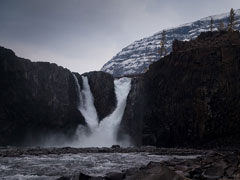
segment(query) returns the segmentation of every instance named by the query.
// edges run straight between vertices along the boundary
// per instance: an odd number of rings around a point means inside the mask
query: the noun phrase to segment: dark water
[[[115,171],[119,171],[133,167],[139,167],[147,164],[151,161],[159,162],[165,160],[169,160],[173,158],[187,159],[192,158],[196,158],[196,156],[173,156],[151,155],[148,153],[81,153],[79,154],[50,155],[32,156],[29,155],[20,157],[4,157],[0,158],[0,179],[3,180],[53,180],[61,176],[66,175],[72,175],[76,173],[81,172],[92,175],[103,175],[108,172]]]

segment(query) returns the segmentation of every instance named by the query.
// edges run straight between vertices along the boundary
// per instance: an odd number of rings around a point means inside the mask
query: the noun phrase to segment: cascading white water
[[[80,125],[77,131],[76,136],[76,140],[70,146],[83,147],[109,147],[115,144],[119,144],[123,146],[127,146],[131,144],[126,140],[119,142],[117,140],[117,133],[121,120],[123,116],[126,105],[127,96],[131,88],[131,78],[124,78],[118,79],[114,81],[115,92],[117,99],[117,104],[116,108],[110,115],[106,117],[98,124],[98,119],[95,107],[94,108],[93,97],[89,86],[87,77],[82,77],[83,83],[83,90],[81,90],[76,77],[74,76],[78,88],[80,101],[79,110],[84,117],[92,133],[87,133],[85,128]]]
[[[83,88],[81,91],[78,81],[77,77],[73,74],[75,81],[77,85],[78,94],[79,98],[78,110],[81,112],[84,117],[86,122],[90,129],[92,129],[98,126],[98,118],[96,110],[94,106],[94,99],[90,89],[90,87],[88,83],[88,78],[83,76],[82,79],[83,84]]]

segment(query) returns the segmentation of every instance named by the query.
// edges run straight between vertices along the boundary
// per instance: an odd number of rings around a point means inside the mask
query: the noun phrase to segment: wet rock
[[[115,149],[120,148],[120,145],[112,145],[111,149],[112,148]]]
[[[239,180],[240,178],[240,169],[239,169],[234,173],[233,178]]]
[[[138,168],[130,168],[125,171],[126,176],[131,176],[139,172],[141,170]]]
[[[195,168],[188,172],[186,176],[192,179],[193,178],[200,178],[203,172],[202,168],[198,167],[199,168]]]
[[[72,178],[71,180],[91,180],[92,177],[88,175],[84,174],[80,172],[81,173],[79,173]]]
[[[230,166],[230,167],[226,169],[226,175],[230,178],[232,178],[234,173],[235,171],[236,173],[237,168],[232,166]]]
[[[70,180],[72,178],[63,177],[61,177],[57,179],[55,180]]]
[[[220,160],[216,160],[213,164],[213,166],[218,167],[220,170],[221,168],[223,172],[224,171],[230,166],[229,163],[228,163],[223,159],[218,159]]]
[[[103,177],[91,177],[91,179],[89,180],[105,180],[105,178]]]
[[[150,168],[151,169],[146,169],[141,171],[135,175],[127,177],[126,176],[126,180],[155,180],[159,179],[166,180],[172,179],[179,180],[187,180],[189,179],[178,174],[172,170],[171,170],[166,166],[162,164],[162,165]]]
[[[123,180],[126,176],[126,174],[121,172],[109,172],[111,173],[108,173],[105,175],[105,179],[108,180]]]
[[[84,73],[83,76],[87,76],[88,78],[89,85],[93,95],[94,99],[94,104],[100,121],[108,115],[112,113],[113,112],[115,108],[117,103],[116,101],[116,97],[114,87],[114,79],[112,75],[111,74],[100,71],[94,71],[92,72]]]
[[[211,166],[210,168],[206,169],[207,170],[203,173],[203,177],[211,179],[217,179],[223,177],[224,173],[224,170],[222,166]]]

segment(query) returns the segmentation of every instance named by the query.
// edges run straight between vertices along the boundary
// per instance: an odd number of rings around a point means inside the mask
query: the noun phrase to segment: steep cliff
[[[132,144],[138,146],[142,144],[142,128],[143,124],[142,122],[145,109],[144,104],[145,106],[145,99],[144,86],[143,79],[140,75],[139,77],[136,77],[132,78],[131,85],[131,89],[128,95],[127,102],[124,114],[119,128],[118,137],[121,141],[121,139],[129,138]],[[125,136],[128,135],[128,137]]]
[[[44,135],[50,133],[56,133],[60,132],[69,135],[73,134],[78,124],[80,123],[85,124],[84,120],[81,114],[77,109],[77,96],[76,85],[72,73],[68,70],[59,66],[45,62],[33,62],[18,57],[10,50],[0,47],[0,82],[1,86],[0,91],[0,126],[1,124],[0,133],[0,145],[20,144],[26,135],[32,135],[35,140],[39,134]]]
[[[116,107],[116,97],[114,89],[114,80],[113,76],[107,73],[99,71],[94,71],[92,72],[84,73],[83,76],[87,76],[88,78],[89,85],[94,98],[94,105],[96,109],[98,115],[99,121],[100,121],[108,115],[111,114]]]
[[[142,144],[162,146],[169,146],[200,145],[204,144],[215,145],[235,145],[240,144],[240,43],[240,32],[208,32],[202,34],[195,40],[188,42],[183,42],[175,41],[173,44],[173,52],[169,55],[157,62],[152,64],[149,69],[144,75],[143,79],[144,83],[145,106],[143,119],[142,134]]]
[[[128,97],[124,115],[119,128],[118,139],[125,139],[128,134],[135,145],[152,145],[169,147],[180,146],[217,146],[240,145],[240,32],[205,32],[195,39],[188,42],[173,41],[172,53],[151,65],[146,73],[137,77],[132,77],[132,87]],[[10,50],[0,47],[0,122],[1,126],[0,133],[0,145],[19,145],[26,135],[31,135],[35,138],[39,135],[59,132],[69,136],[73,135],[78,124],[85,124],[85,120],[77,108],[79,101],[76,83],[72,73],[68,70],[54,64],[43,62],[33,62],[18,57]],[[94,103],[100,121],[116,108],[116,96],[114,92],[114,80],[111,75],[103,72],[90,72],[82,75],[88,77],[90,89],[94,97]],[[80,74],[75,74],[82,89],[82,79]]]

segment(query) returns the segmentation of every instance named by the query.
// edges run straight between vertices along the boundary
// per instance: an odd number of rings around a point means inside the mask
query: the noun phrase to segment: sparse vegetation
[[[212,17],[211,16],[210,25],[210,31],[213,32],[213,27],[214,21]]]
[[[160,50],[159,51],[160,57],[164,57],[167,53],[166,46],[165,48],[166,44],[166,31],[164,30],[163,29],[162,34],[160,45]]]
[[[234,31],[236,24],[236,16],[235,18],[236,15],[233,8],[231,8],[229,16],[229,17],[228,31]]]

